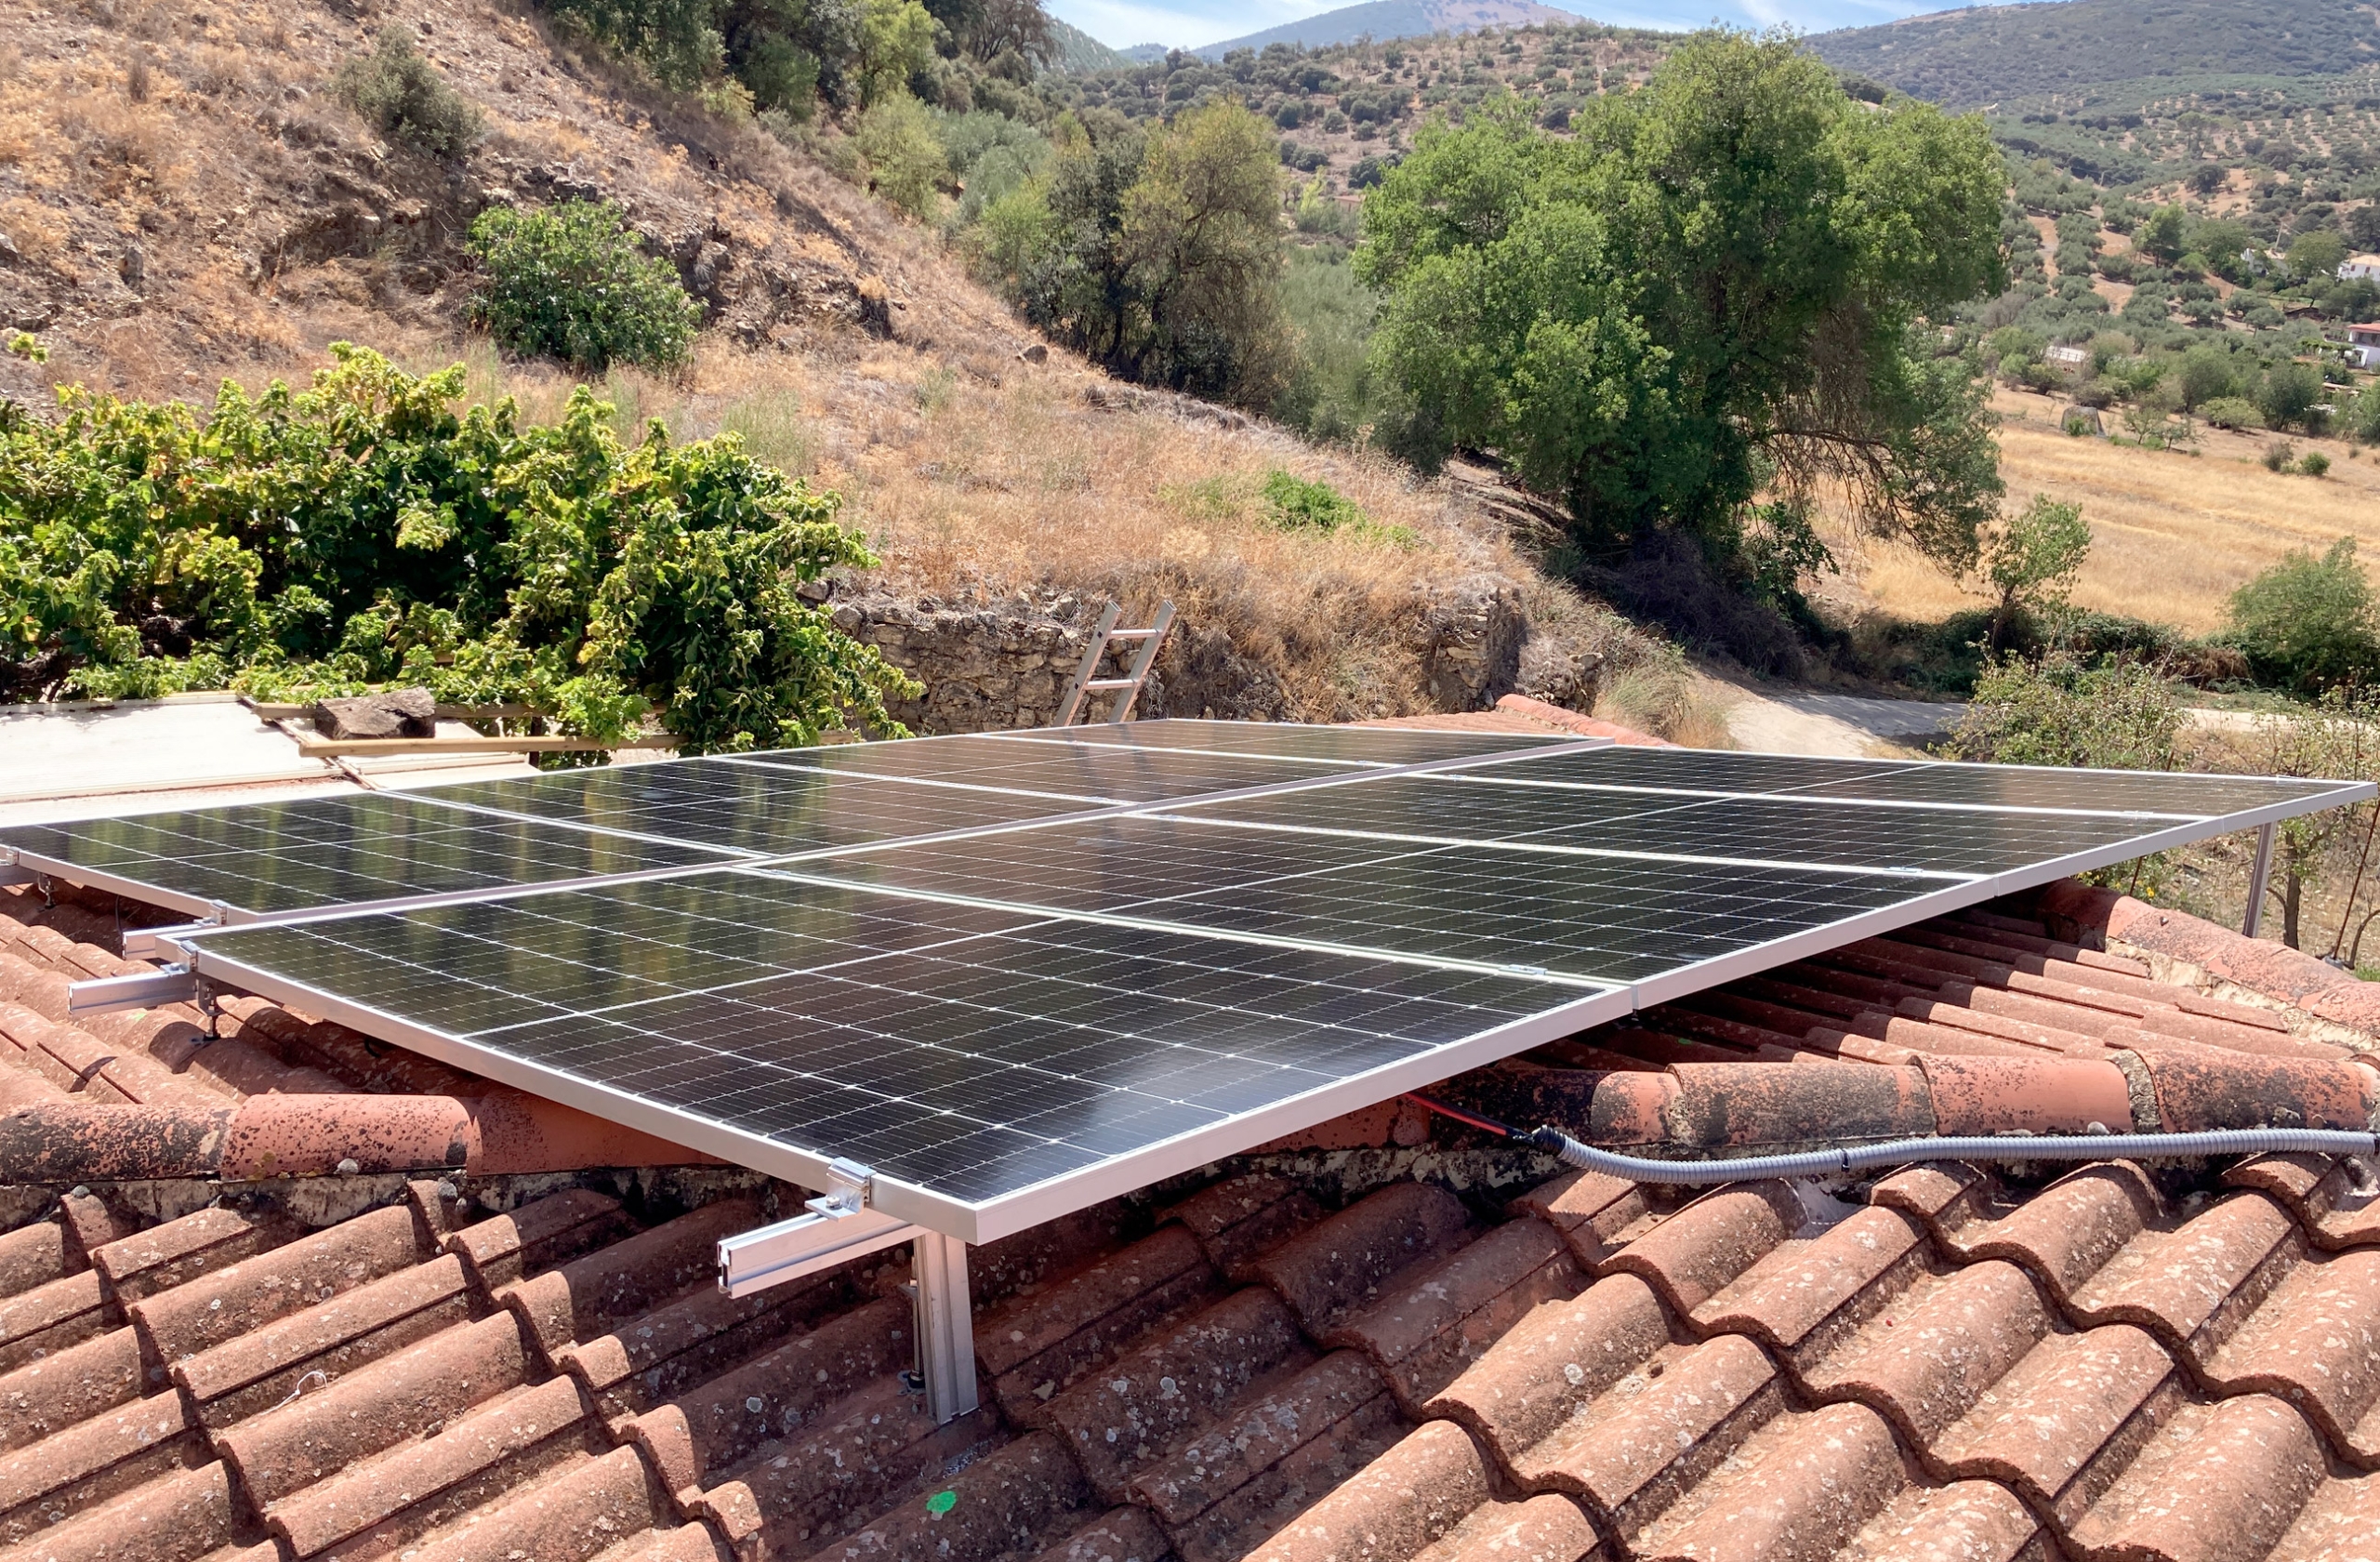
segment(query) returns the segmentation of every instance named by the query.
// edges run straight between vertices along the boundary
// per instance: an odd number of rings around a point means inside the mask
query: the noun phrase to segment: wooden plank
[[[469,706],[440,704],[435,708],[435,719],[457,721],[509,720],[528,719],[540,713],[534,708],[519,705]],[[313,705],[265,702],[242,695],[241,702],[263,720],[270,721],[306,718],[313,708]]]
[[[679,741],[669,734],[643,735],[615,741],[548,735],[329,740],[294,734],[301,756],[310,758],[361,757],[394,754],[440,754],[641,750],[676,748]]]

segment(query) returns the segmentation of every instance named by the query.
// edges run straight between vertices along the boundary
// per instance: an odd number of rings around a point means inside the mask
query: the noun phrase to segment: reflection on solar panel
[[[203,933],[188,939],[195,968],[527,1088],[814,1187],[836,1156],[873,1166],[878,1207],[966,1240],[985,1240],[1602,1020],[2085,867],[2372,795],[2370,786],[1574,747],[1542,752],[1445,735],[1156,722],[771,756],[721,762],[840,786],[1094,801],[956,836],[945,830],[794,851],[632,883],[561,885],[497,897]],[[733,844],[792,839],[758,825]]]
[[[205,916],[219,902],[239,920],[261,915],[538,883],[677,870],[706,863],[803,854],[883,841],[930,838],[1127,805],[1315,782],[1421,762],[1448,762],[1578,746],[1554,737],[1250,727],[1257,735],[1236,748],[1217,738],[1218,722],[1146,722],[1170,733],[1167,742],[1138,747],[1096,728],[920,739],[588,769],[386,794],[181,811],[75,824],[0,828],[0,845],[26,867]]]

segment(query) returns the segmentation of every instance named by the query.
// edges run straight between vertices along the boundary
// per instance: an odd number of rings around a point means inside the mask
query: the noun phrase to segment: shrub
[[[2289,442],[2276,439],[2267,445],[2260,457],[2261,464],[2268,470],[2278,473],[2287,470],[2295,460],[2295,447]]]
[[[205,420],[186,404],[124,403],[67,387],[54,425],[27,420],[0,439],[0,615],[13,656],[62,663],[67,688],[137,694],[223,683],[271,697],[313,697],[401,681],[457,703],[519,702],[594,738],[626,736],[652,705],[689,752],[807,743],[851,720],[889,727],[883,698],[916,686],[798,593],[830,568],[873,564],[859,536],[837,523],[840,498],[753,460],[734,436],[675,444],[657,430],[626,446],[607,428],[607,407],[581,386],[556,425],[521,427],[510,401],[457,413],[464,366],[415,378],[374,353],[341,343],[310,391],[277,384],[255,400],[227,380]]]
[[[2264,426],[2262,417],[2254,404],[2241,397],[2223,396],[2209,400],[2200,406],[2199,411],[2203,419],[2215,427],[2247,431],[2258,430]]]
[[[334,90],[368,123],[390,139],[436,156],[457,157],[480,137],[484,123],[477,108],[455,90],[415,48],[410,28],[393,23],[381,32],[373,53],[345,60],[334,78]]]
[[[1263,495],[1268,517],[1274,525],[1285,530],[1335,531],[1343,525],[1363,523],[1368,520],[1363,510],[1325,482],[1307,482],[1282,469],[1272,469],[1263,482]]]
[[[2292,362],[2276,365],[2257,387],[2255,401],[2268,424],[2278,429],[2315,420],[2314,408],[2323,401],[2323,383],[2320,372],[2310,365]]]
[[[2326,475],[2331,466],[2330,458],[2320,451],[2311,451],[2303,456],[2297,464],[2297,470],[2307,476],[2320,478]]]
[[[473,307],[475,319],[516,352],[553,355],[583,369],[600,371],[615,360],[657,367],[678,364],[686,359],[701,313],[667,261],[643,255],[637,236],[625,231],[615,207],[571,201],[538,212],[494,206],[474,221],[468,243],[485,269],[486,282]]]
[[[2288,557],[2242,586],[2230,599],[2228,637],[2247,656],[2259,680],[2307,692],[2367,681],[2380,663],[2380,629],[2370,582],[2357,560],[2355,539],[2343,536],[2320,559],[2305,550]]]
[[[2063,604],[2069,596],[2091,547],[2091,532],[2079,505],[2056,501],[2038,493],[2025,510],[1992,525],[1986,539],[1986,577],[2001,595],[1992,618],[1992,642],[2001,645],[2010,626],[2018,616]]]
[[[2172,682],[2146,663],[2119,656],[2089,665],[2066,650],[2053,650],[2034,663],[2012,655],[1989,665],[1977,681],[1974,697],[1946,748],[1950,757],[1992,762],[2155,770],[2172,769],[2182,720]]]
[[[945,151],[937,139],[927,110],[909,93],[893,90],[879,99],[860,116],[854,139],[876,192],[897,209],[916,219],[929,218],[934,210],[937,185],[948,173]]]

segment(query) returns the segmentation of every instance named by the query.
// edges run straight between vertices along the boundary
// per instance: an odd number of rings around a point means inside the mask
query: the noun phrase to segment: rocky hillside
[[[1517,686],[1585,707],[1600,685],[1632,691],[1630,716],[1659,725],[1676,712],[1677,662],[1603,610],[1538,580],[1504,523],[1457,491],[1373,461],[1323,452],[1203,404],[1123,390],[1039,345],[947,255],[942,241],[750,125],[715,116],[560,46],[535,13],[468,0],[428,0],[401,13],[425,56],[485,114],[486,134],[460,158],[441,160],[384,142],[330,90],[333,73],[400,14],[363,0],[82,0],[78,6],[7,0],[0,16],[0,320],[38,338],[48,357],[0,356],[0,390],[38,417],[63,382],[134,397],[209,400],[218,380],[302,379],[338,338],[369,343],[416,368],[465,360],[475,396],[515,395],[528,417],[551,417],[575,381],[553,364],[506,360],[466,325],[474,278],[462,236],[483,208],[575,198],[613,200],[707,307],[693,366],[668,377],[615,371],[602,384],[626,431],[659,417],[681,438],[734,430],[768,457],[840,491],[886,565],[849,588],[870,620],[942,623],[987,613],[1021,645],[1110,596],[1137,617],[1171,597],[1185,625],[1163,668],[1180,709],[1336,720],[1474,703]],[[1333,483],[1373,523],[1332,536],[1281,531],[1260,496],[1276,469]],[[999,698],[979,695],[919,712],[932,721],[998,722]]]

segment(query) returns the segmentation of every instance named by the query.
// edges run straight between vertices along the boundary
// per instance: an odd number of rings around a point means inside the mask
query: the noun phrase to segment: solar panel
[[[1300,737],[1298,728],[1260,728],[1243,749],[1216,742],[1210,722],[1157,723],[1193,735],[1138,747],[1104,727],[929,738],[575,770],[389,794],[188,810],[81,824],[0,828],[0,842],[22,866],[206,917],[219,902],[238,920],[285,912],[675,869],[732,859],[792,856],[889,840],[932,838],[1145,802],[1329,781],[1402,765],[1493,761],[1506,755],[1566,746],[1566,740],[1480,735],[1355,731]]]
[[[1266,1136],[1266,1122],[1349,1107],[1625,1012],[1625,994],[1550,980],[884,897],[741,870],[454,906],[230,930],[203,940],[209,970],[264,990],[308,990],[320,1012],[467,1066],[484,1066],[518,1084],[816,1186],[830,1154],[858,1158],[879,1172],[880,1208],[981,1240],[1115,1191],[1118,1165],[1139,1183],[1213,1158],[1213,1132]]]
[[[816,882],[858,883],[890,892],[1268,936],[1306,945],[1521,968],[1615,984],[1633,982],[1889,906],[1919,892],[1902,876],[1635,861],[1548,854],[1486,854],[1460,847],[1418,848],[1359,839],[1216,827],[1178,819],[1129,816],[977,840],[959,846],[906,845],[803,867],[797,871]]]
[[[991,735],[1001,740],[1098,744],[1149,752],[1174,751],[1236,754],[1351,764],[1398,765],[1501,753],[1520,753],[1577,746],[1564,735],[1400,728],[1367,728],[1183,719],[1177,718]]]
[[[1154,723],[1085,738],[1036,733],[787,757],[749,765],[855,783],[853,765],[932,769],[904,784],[1019,797],[1048,764],[1104,776],[1107,792],[1175,774],[1144,761],[1255,760],[1315,771],[1255,794],[1163,796],[1137,807],[1048,814],[967,836],[896,839],[619,884],[566,885],[476,900],[198,934],[186,941],[196,968],[505,1080],[815,1187],[836,1156],[875,1167],[879,1207],[965,1240],[982,1241],[1574,1029],[2072,871],[2373,794],[2368,785],[2188,776],[2132,776],[1660,750],[1402,749],[1393,763],[1365,738],[1288,756],[1296,729]],[[1230,785],[1256,772],[1198,771]]]
[[[1794,796],[1850,802],[2163,815],[2172,818],[2208,818],[2308,799],[2330,791],[2340,784],[2318,780],[2110,771],[1914,761],[1868,761],[1617,747],[1514,759],[1476,776],[1484,784],[1535,787],[1551,785],[1712,796]]]
[[[428,800],[670,840],[758,856],[772,856],[1010,823],[1094,809],[1109,799],[919,784],[904,778],[712,759],[554,772],[540,776],[435,788],[416,794]]]
[[[752,755],[750,763],[821,769],[837,774],[865,774],[1076,798],[1090,801],[1162,801],[1252,788],[1339,777],[1395,766],[1487,758],[1535,749],[1542,746],[1430,744],[1357,742],[1304,746],[1326,753],[1124,743],[1114,739],[1080,739],[1073,733],[1103,729],[1066,729],[1026,734],[943,738],[925,743],[859,745]]]
[[[1497,785],[1473,785],[1460,773],[1243,800],[1233,803],[1183,805],[1174,818],[1252,828],[1317,832],[1421,845],[1450,844],[1713,864],[1750,862],[1807,867],[1853,867],[1956,879],[2003,872],[2133,838],[2152,821],[2139,814],[1845,806],[1844,800],[1805,795],[1711,797],[1691,793],[1534,786],[1516,776]]]
[[[204,916],[218,902],[254,916],[420,895],[487,891],[525,884],[682,868],[726,860],[727,854],[695,844],[643,840],[459,809],[404,794],[364,793],[225,808],[179,811],[0,830],[0,844],[14,848],[20,860],[73,880]]]

